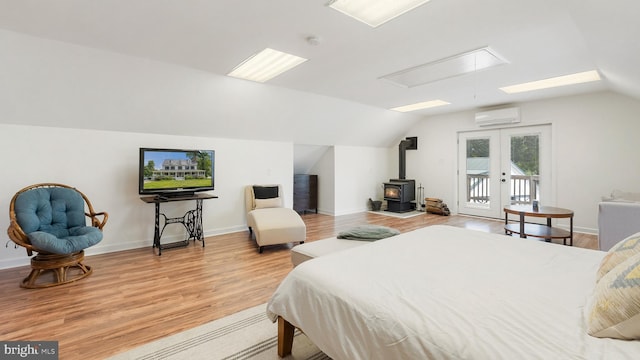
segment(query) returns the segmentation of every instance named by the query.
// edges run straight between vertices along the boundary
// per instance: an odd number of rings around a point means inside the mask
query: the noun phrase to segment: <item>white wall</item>
[[[332,146],[327,149],[319,160],[314,164],[309,173],[318,175],[318,212],[330,215],[342,215],[366,211],[369,209],[368,199],[382,200],[382,183],[390,178],[392,162],[389,157],[390,153],[388,148],[344,146]]]
[[[368,207],[368,198],[375,200],[382,198],[382,183],[388,180],[392,176],[390,154],[389,149],[385,148],[341,146],[334,146],[335,155],[335,215],[340,215],[366,211]]]
[[[220,198],[203,201],[203,225],[206,236],[246,229],[243,187],[248,184],[263,183],[282,183],[285,190],[285,205],[292,208],[293,180],[293,143],[192,137],[26,126],[0,124],[0,149],[3,165],[3,179],[0,188],[0,228],[7,229],[9,222],[8,208],[12,196],[23,187],[40,182],[58,182],[76,187],[88,196],[96,211],[108,211],[109,219],[104,231],[104,239],[98,244],[88,249],[87,255],[148,246],[151,252],[154,224],[154,206],[141,201],[138,194],[138,147],[197,148],[212,149],[216,151],[216,190],[212,192]],[[0,250],[0,268],[29,264],[25,249],[10,247]],[[161,210],[171,217],[179,217],[195,205],[190,202],[178,202],[162,205]],[[184,238],[184,230],[180,224],[167,226],[164,241],[173,241]]]
[[[640,101],[611,92],[596,93],[517,104],[521,108],[522,125],[552,123],[552,140],[554,204],[550,205],[573,209],[575,213],[574,228],[578,231],[597,233],[597,205],[602,196],[609,194],[613,189],[640,192],[640,170],[637,147],[640,130]],[[406,136],[419,136],[419,150],[407,152],[407,178],[423,179],[426,196],[443,198],[453,212],[457,212],[457,143],[457,132],[475,129],[473,111],[468,111],[431,117],[414,127]]]
[[[324,145],[312,145],[294,144],[294,174],[312,174],[311,170],[315,165],[325,154],[329,150],[330,146]]]
[[[322,156],[312,167],[309,173],[318,175],[318,212],[323,214],[332,215],[335,213],[335,154],[334,147],[329,147]]]

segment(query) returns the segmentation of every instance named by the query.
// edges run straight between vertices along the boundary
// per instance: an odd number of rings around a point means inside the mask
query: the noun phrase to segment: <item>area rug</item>
[[[369,213],[374,214],[383,215],[398,218],[404,219],[409,218],[420,215],[424,215],[426,213],[424,212],[418,211],[416,210],[408,212],[400,213],[392,212],[384,210],[380,210],[382,211],[368,211]]]
[[[156,341],[117,355],[109,359],[114,360],[186,359],[227,360],[233,359],[270,360],[280,359],[277,354],[277,323],[272,323],[266,316],[266,304],[257,306],[209,323]],[[315,346],[306,336],[296,329],[293,345],[292,355],[285,358],[292,360],[304,359],[311,360],[331,360]]]

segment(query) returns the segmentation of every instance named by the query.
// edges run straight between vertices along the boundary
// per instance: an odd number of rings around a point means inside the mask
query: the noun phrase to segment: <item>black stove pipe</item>
[[[402,140],[399,145],[399,179],[406,179],[406,151],[408,147],[412,145],[412,141],[408,139],[404,140]]]

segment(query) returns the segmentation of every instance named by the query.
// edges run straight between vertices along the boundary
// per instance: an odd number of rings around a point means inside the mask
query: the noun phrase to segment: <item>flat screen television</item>
[[[192,195],[197,192],[214,190],[215,180],[215,150],[161,149],[157,148],[139,148],[139,195],[155,195],[159,197],[178,197]]]

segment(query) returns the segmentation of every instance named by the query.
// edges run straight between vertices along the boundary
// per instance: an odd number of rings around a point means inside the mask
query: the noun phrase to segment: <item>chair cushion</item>
[[[99,229],[91,226],[84,226],[68,229],[69,236],[59,237],[48,232],[40,231],[31,232],[27,235],[35,248],[44,251],[57,254],[68,254],[77,252],[96,244],[102,240],[103,234]]]
[[[281,203],[280,199],[276,197],[277,198],[263,199],[255,199],[255,209],[281,207]]]
[[[255,231],[256,242],[260,246],[289,243],[290,242],[301,242],[306,240],[306,226],[300,215],[294,209],[279,207],[277,208],[268,208],[258,209],[251,211],[247,214],[247,222]]]
[[[85,202],[81,195],[73,189],[57,187],[37,188],[29,190],[19,195],[16,199],[14,206],[17,222],[28,237],[35,248],[52,253],[65,254],[81,250],[98,242],[102,239],[102,233],[99,229],[86,225],[85,210]]]
[[[278,186],[262,186],[254,185],[253,187],[255,200],[256,199],[268,199],[275,198],[279,197]]]
[[[75,190],[66,188],[35,188],[27,191],[19,195],[15,202],[15,209],[17,221],[25,233],[30,233],[34,231],[41,231],[54,232],[58,229],[64,229],[86,225],[84,210],[84,201],[81,195]]]

